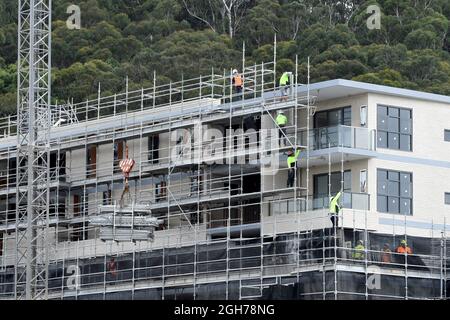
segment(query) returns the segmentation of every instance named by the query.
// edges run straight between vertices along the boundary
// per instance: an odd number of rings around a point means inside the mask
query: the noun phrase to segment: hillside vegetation
[[[54,99],[82,101],[96,95],[99,81],[105,94],[124,90],[125,78],[128,74],[131,89],[152,86],[154,70],[159,83],[211,73],[211,67],[220,70],[240,66],[242,42],[246,42],[248,63],[270,61],[272,56],[274,34],[277,34],[280,69],[293,68],[296,53],[301,61],[300,73],[304,80],[307,56],[312,58],[312,82],[342,78],[414,89],[450,95],[450,39],[449,34],[450,0],[386,0],[372,1],[350,0],[153,0],[53,0],[53,80],[52,95]],[[0,5],[0,115],[15,113],[16,97],[17,21],[17,0],[1,0]],[[368,16],[365,9],[372,4],[378,4],[382,11],[381,30],[368,30],[366,23]],[[66,25],[68,7],[71,3],[81,7],[81,30],[69,30]]]

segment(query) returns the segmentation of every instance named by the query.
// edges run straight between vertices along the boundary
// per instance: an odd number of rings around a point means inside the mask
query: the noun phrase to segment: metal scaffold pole
[[[17,123],[18,151],[17,149],[16,234],[15,299],[39,299],[46,298],[48,294],[48,284],[47,237],[49,221],[49,135],[51,124],[50,99],[51,81],[50,63],[51,33],[51,0],[19,0],[18,29],[18,70]]]

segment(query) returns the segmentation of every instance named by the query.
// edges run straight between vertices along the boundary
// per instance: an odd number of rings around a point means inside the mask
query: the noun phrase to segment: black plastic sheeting
[[[396,276],[380,275],[380,284],[378,288],[366,289],[366,278],[365,274],[338,271],[336,274],[337,282],[337,290],[335,290],[335,276],[334,271],[322,272],[315,271],[307,273],[301,275],[299,282],[288,286],[277,285],[264,289],[262,299],[265,300],[336,300],[354,300],[405,299],[406,295],[411,299],[441,299],[441,285],[440,280],[435,279],[407,278]]]
[[[102,294],[79,295],[76,297],[68,297],[64,300],[133,300],[162,300],[163,297],[166,300],[194,300],[194,295],[196,300],[226,300],[226,295],[227,287],[226,283],[211,283],[213,284],[197,285],[194,293],[194,286],[190,286],[171,288],[165,288],[163,291],[162,288],[142,289],[131,291],[126,291]],[[238,281],[228,282],[228,300],[235,300],[239,299],[239,285]]]
[[[301,275],[299,282],[289,285],[272,285],[263,289],[260,300],[366,300],[406,299],[406,279],[401,277],[381,275],[380,288],[366,291],[365,286],[365,275],[347,272],[337,272],[337,291],[334,287],[335,275],[333,271],[322,272],[312,271]],[[164,300],[193,300],[195,295],[195,300],[226,300],[227,283],[211,283],[196,286],[195,293],[193,286],[161,289],[163,288],[145,289],[119,292],[102,294],[80,295],[75,299],[82,300],[161,300],[164,296]],[[440,280],[408,278],[408,299],[440,299]],[[228,283],[228,299],[233,300],[239,299],[239,282],[233,281]],[[72,296],[66,299],[74,299]]]

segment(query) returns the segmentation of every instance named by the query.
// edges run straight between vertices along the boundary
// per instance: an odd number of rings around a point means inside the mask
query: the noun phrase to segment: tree
[[[437,81],[448,81],[449,75],[444,72],[440,71],[440,63],[439,59],[432,50],[427,49],[408,53],[407,60],[403,62],[401,66],[402,74],[406,75],[410,81],[417,83],[419,86],[426,87],[432,85],[432,82]]]
[[[273,36],[277,34],[277,70],[292,69],[297,54],[300,62],[299,69],[300,82],[306,82],[306,58],[311,57],[312,82],[338,78],[344,78],[446,94],[450,94],[450,38],[449,33],[450,1],[446,0],[121,0],[76,0],[81,9],[82,30],[69,30],[66,25],[66,9],[73,1],[62,0],[53,2],[52,63],[53,70],[52,97],[61,101],[73,96],[77,102],[96,95],[98,82],[102,82],[102,92],[115,92],[124,88],[124,79],[128,75],[130,89],[153,85],[153,70],[157,71],[158,84],[210,74],[213,67],[217,74],[241,65],[241,43],[246,42],[246,60],[248,65],[273,61]],[[17,0],[2,0],[0,4],[0,115],[15,112],[17,43]],[[381,30],[368,30],[367,25],[367,6],[377,4],[381,10]]]
[[[437,34],[432,31],[419,29],[411,32],[405,39],[405,43],[409,49],[413,50],[418,49],[425,49],[429,48],[431,49],[435,49],[442,46],[441,41],[437,35]]]
[[[297,1],[288,2],[281,6],[281,11],[283,28],[286,32],[286,37],[291,40],[296,40],[301,30],[302,25],[304,27],[308,25],[307,21],[309,16],[306,4],[302,1],[296,0]]]
[[[240,26],[242,20],[245,15],[247,7],[250,3],[250,0],[182,0],[185,7],[189,15],[205,24],[215,32],[221,33],[222,31],[227,30],[230,38],[234,37]]]
[[[376,73],[366,73],[362,75],[357,76],[353,78],[354,81],[358,81],[390,86],[397,87],[405,87],[405,81],[400,73],[400,72],[390,69],[385,69],[381,71]]]
[[[280,33],[280,21],[279,16],[280,6],[276,0],[261,0],[258,4],[249,11],[246,21],[246,27],[248,35],[250,36],[251,42],[258,46],[268,43],[273,41],[275,34]]]
[[[99,82],[101,83],[102,91],[119,91],[123,79],[119,79],[114,73],[114,69],[104,61],[96,60],[91,60],[88,62],[83,64],[79,63],[74,64],[68,68],[60,70],[55,70],[54,75],[54,81],[53,94],[60,99],[64,100],[72,98],[77,102],[82,101],[91,95],[95,95],[97,91]]]
[[[229,69],[235,67],[240,64],[241,53],[233,49],[230,39],[225,36],[221,36],[209,30],[205,31],[188,32],[184,31],[176,32],[167,38],[161,40],[154,46],[153,50],[149,51],[151,60],[140,62],[151,70],[155,70],[159,73],[167,76],[174,80],[176,79],[180,80],[183,75],[187,78],[191,78],[200,75],[210,75],[212,67],[221,74],[224,69]]]

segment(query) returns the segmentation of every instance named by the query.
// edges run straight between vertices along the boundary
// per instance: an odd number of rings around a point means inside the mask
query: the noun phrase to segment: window
[[[80,223],[76,223],[78,224],[73,224],[71,227],[69,239],[71,240],[69,241],[77,241],[88,240],[88,231],[86,227],[86,224]]]
[[[167,200],[167,185],[165,181],[163,181],[161,182],[156,184],[155,187],[155,198],[156,202],[165,201]]]
[[[446,205],[450,205],[450,193],[445,193],[445,203]]]
[[[124,156],[125,142],[121,140],[114,142],[114,159],[115,161],[124,159]]]
[[[450,128],[449,130],[445,130],[444,133],[444,139],[446,142],[450,142]]]
[[[412,151],[412,111],[409,109],[386,106],[378,106],[377,115],[377,121],[378,137],[377,139],[379,148],[383,148],[407,151]]]
[[[106,192],[105,190],[102,195],[103,205],[109,205],[111,204],[111,200],[112,196],[111,191],[109,188]]]
[[[413,210],[412,209],[412,173],[378,169],[377,172],[377,198],[378,210],[379,212],[399,214],[412,215]]]
[[[82,209],[82,205],[80,199],[81,199],[80,195],[73,195],[73,208],[74,216],[79,216],[81,211],[83,211]]]
[[[329,194],[334,195],[338,193],[341,189],[342,181],[342,172],[335,172],[331,174],[331,186],[329,186],[330,183],[329,178],[329,174],[322,174],[314,176],[314,195],[313,193],[314,202],[313,207],[315,209],[328,207],[329,203]],[[343,192],[351,192],[351,171],[344,171],[344,181]]]
[[[159,135],[153,135],[148,137],[148,151],[149,149],[148,155],[148,159],[150,164],[155,164],[159,163]]]
[[[75,217],[77,216],[84,215],[87,207],[86,206],[86,200],[83,194],[74,194],[73,197],[73,212]]]
[[[360,192],[363,193],[367,193],[367,170],[361,170],[360,173]]]
[[[314,127],[317,128],[336,126],[340,125],[351,126],[351,106],[346,107],[318,112],[317,112],[314,118]]]
[[[96,177],[96,173],[97,165],[96,167],[97,161],[97,145],[87,146],[87,176],[90,178],[94,178]]]
[[[120,166],[120,160],[121,162],[124,158],[125,141],[121,140],[114,142],[113,151],[114,174],[121,171]]]
[[[0,256],[3,256],[4,238],[4,233],[2,232],[0,232]]]
[[[367,107],[368,106],[364,105],[360,107],[360,123],[361,127],[366,127],[367,125],[367,120],[368,114]]]

